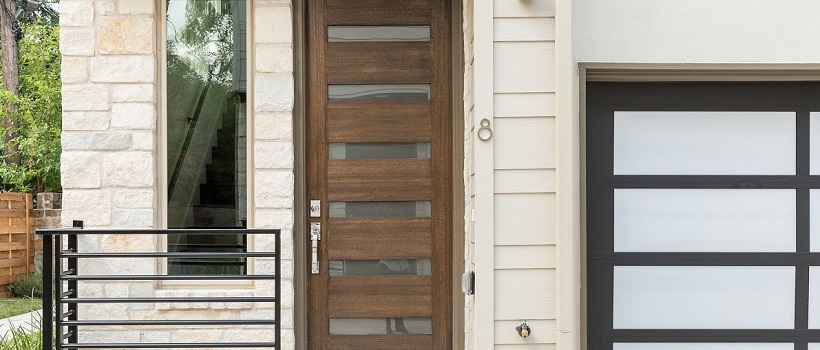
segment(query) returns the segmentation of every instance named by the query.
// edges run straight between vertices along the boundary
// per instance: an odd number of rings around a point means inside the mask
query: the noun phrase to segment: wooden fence
[[[18,276],[29,274],[35,272],[35,251],[42,251],[42,240],[36,238],[34,232],[34,222],[32,206],[32,198],[31,194],[11,193],[0,193],[0,297],[11,297],[12,293],[9,288],[9,284],[15,281]]]

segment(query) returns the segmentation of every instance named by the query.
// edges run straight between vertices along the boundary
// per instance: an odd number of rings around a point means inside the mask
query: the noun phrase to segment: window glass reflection
[[[351,217],[431,217],[431,201],[413,201],[409,202],[329,202],[329,211],[330,217],[338,218]]]
[[[431,275],[432,268],[430,259],[381,259],[379,260],[333,260],[329,261],[329,272],[330,276],[399,276],[406,275],[427,276]]]

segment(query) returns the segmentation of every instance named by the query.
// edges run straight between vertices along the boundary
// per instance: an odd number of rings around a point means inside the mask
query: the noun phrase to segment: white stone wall
[[[62,145],[63,225],[70,226],[72,220],[83,220],[86,228],[158,228],[161,206],[159,165],[166,157],[158,152],[161,91],[157,64],[163,43],[157,43],[157,33],[165,21],[156,14],[163,1],[147,0],[61,0],[61,51],[63,55],[63,126]],[[294,99],[291,4],[289,0],[254,0],[250,32],[256,59],[250,81],[252,108],[248,116],[252,134],[251,178],[254,185],[248,194],[251,228],[282,228],[282,349],[294,349],[293,318],[293,251],[292,238],[294,194],[292,112]],[[84,319],[247,319],[272,317],[272,304],[214,303],[155,304],[82,306],[79,316]],[[260,341],[273,339],[270,328],[236,327],[190,327],[176,331],[153,327],[90,328],[81,341],[112,342]],[[79,293],[82,297],[244,296],[273,294],[273,282],[261,282],[241,288],[224,286],[160,288],[153,282],[121,282],[117,283],[82,283]],[[150,251],[162,248],[156,237],[131,235],[108,235],[100,237],[82,237],[80,251]],[[154,259],[85,261],[78,269],[84,274],[153,274],[161,267]],[[252,273],[264,274],[273,273],[272,258],[253,261]],[[273,239],[256,237],[251,244],[255,250],[272,250]]]

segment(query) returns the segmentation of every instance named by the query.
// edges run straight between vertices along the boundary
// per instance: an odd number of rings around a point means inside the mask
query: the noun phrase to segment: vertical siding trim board
[[[580,253],[580,224],[581,220],[580,203],[580,132],[578,110],[580,105],[578,92],[578,77],[572,54],[572,0],[556,0],[556,112],[557,158],[558,167],[557,176],[557,242],[558,248],[557,271],[557,333],[557,348],[563,350],[573,350],[580,349]]]
[[[494,345],[495,323],[495,309],[494,218],[494,167],[493,139],[481,141],[474,137],[475,195],[475,248],[476,252],[475,309],[475,345],[480,346]],[[494,127],[493,114],[493,18],[494,0],[475,0],[473,17],[474,29],[474,78],[473,87],[475,100],[473,124],[474,132],[479,131],[481,119],[487,118]]]

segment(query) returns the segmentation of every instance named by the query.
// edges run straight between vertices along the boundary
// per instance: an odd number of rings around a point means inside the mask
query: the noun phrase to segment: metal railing
[[[128,348],[279,348],[281,319],[281,282],[279,278],[281,269],[280,248],[281,239],[279,230],[235,229],[211,229],[119,230],[86,230],[74,229],[37,230],[43,237],[43,349]],[[113,234],[134,235],[213,235],[226,234],[275,235],[275,252],[79,252],[78,247],[78,235],[109,235]],[[82,274],[78,269],[78,260],[111,258],[122,259],[146,258],[266,258],[275,258],[275,271],[273,275],[103,275]],[[275,326],[274,342],[171,343],[78,343],[78,336],[86,326],[104,327],[109,326],[210,326]],[[228,320],[207,319],[191,320],[78,320],[78,304],[126,304],[191,303],[195,302],[236,303],[274,303],[273,314],[270,319]],[[245,280],[274,280],[274,295],[261,297],[136,297],[114,298],[84,297],[78,294],[78,283],[85,281],[189,281],[194,280],[230,281]]]

